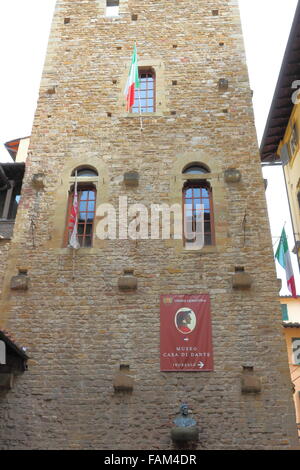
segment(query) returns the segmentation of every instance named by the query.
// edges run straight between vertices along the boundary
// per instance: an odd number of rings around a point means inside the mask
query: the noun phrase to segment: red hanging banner
[[[210,299],[208,294],[193,295],[161,295],[160,310],[160,335],[161,371],[213,371],[212,332],[210,310]]]

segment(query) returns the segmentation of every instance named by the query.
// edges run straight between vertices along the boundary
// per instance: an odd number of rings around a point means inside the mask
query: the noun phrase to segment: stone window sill
[[[219,251],[217,247],[217,246],[213,245],[215,246],[210,245],[212,246],[204,246],[203,248],[199,249],[192,249],[183,247],[182,249],[182,253],[185,254],[195,254],[193,253],[200,254],[215,253]]]

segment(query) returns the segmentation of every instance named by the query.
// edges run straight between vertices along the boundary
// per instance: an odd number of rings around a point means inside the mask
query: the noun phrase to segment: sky
[[[56,0],[1,0],[0,5],[0,59],[2,66],[0,78],[0,161],[9,161],[10,157],[3,144],[9,140],[30,135],[37,101],[40,81],[46,52],[49,33]],[[245,47],[251,87],[254,93],[253,102],[258,142],[260,142],[270,106],[296,6],[298,0],[239,0]],[[272,168],[264,171],[264,177],[268,177],[268,188],[266,192],[273,238],[275,247],[281,232],[281,228],[285,222],[290,249],[294,244],[287,202],[283,197],[284,189],[282,175],[282,168]],[[299,273],[296,256],[291,255],[295,274]],[[300,294],[300,276],[297,275],[298,294]],[[285,273],[277,267],[281,278]],[[282,192],[278,192],[278,184],[283,188]],[[280,294],[289,293],[285,289]]]

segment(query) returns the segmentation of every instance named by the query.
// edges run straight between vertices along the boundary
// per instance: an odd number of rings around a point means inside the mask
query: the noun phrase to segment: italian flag
[[[129,72],[127,81],[124,93],[126,97],[126,110],[129,111],[133,105],[134,104],[135,96],[135,90],[136,88],[140,88],[140,83],[139,79],[138,66],[137,56],[136,43],[134,46],[134,50],[132,56],[131,66]]]
[[[293,297],[297,297],[296,291],[295,282],[291,261],[285,229],[283,228],[280,240],[275,256],[281,266],[285,269],[288,288],[291,293]]]

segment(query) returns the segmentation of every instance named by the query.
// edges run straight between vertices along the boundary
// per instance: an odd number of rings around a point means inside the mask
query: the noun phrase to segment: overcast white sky
[[[50,26],[55,5],[55,0],[1,0],[0,5],[0,59],[2,66],[0,80],[0,161],[9,160],[9,155],[2,145],[6,142],[13,139],[30,135],[38,94],[39,85],[46,51]],[[254,92],[253,100],[257,133],[260,141],[271,102],[292,21],[298,0],[239,0],[244,37],[251,87]],[[267,174],[274,174],[269,181],[269,188],[266,197],[272,201],[270,213],[271,224],[274,237],[279,237],[282,225],[288,218],[288,208],[282,204],[282,193],[276,202],[275,197],[278,192],[278,175],[281,169],[271,169]],[[287,227],[290,249],[293,245],[293,238],[289,222]],[[294,271],[299,272],[295,256],[293,256]],[[271,191],[274,184],[275,194]]]

